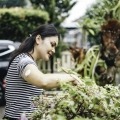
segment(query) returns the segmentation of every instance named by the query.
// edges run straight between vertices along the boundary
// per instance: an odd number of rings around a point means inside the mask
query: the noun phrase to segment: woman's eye
[[[54,44],[51,43],[51,46],[54,47]]]
[[[55,43],[51,43],[51,46],[54,47],[57,45]]]

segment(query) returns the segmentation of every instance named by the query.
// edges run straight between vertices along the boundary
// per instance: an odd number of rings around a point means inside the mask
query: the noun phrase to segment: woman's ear
[[[36,44],[39,45],[42,39],[41,40],[41,35],[37,35],[36,38]]]

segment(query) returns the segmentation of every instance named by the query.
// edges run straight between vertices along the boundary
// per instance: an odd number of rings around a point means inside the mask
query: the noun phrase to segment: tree
[[[25,39],[26,36],[30,36],[29,35],[33,30],[34,28],[35,30],[36,26],[40,26],[39,25],[47,23],[47,22],[49,19],[47,12],[44,12],[40,10],[33,9],[17,8],[4,8],[0,9],[0,22],[1,20],[0,25],[0,39],[8,39],[14,41],[20,41],[20,42]]]
[[[89,8],[84,16],[80,18],[79,23],[81,27],[82,25],[82,28],[88,32],[89,39],[88,39],[92,46],[94,44],[99,44],[100,35],[101,25],[106,21],[109,19],[115,19],[120,20],[120,1],[116,0],[100,0],[102,1],[98,1],[94,4],[93,5],[91,8]],[[99,3],[99,7],[98,5]]]
[[[77,2],[72,2],[69,0],[39,0],[41,1],[37,0],[30,0],[32,3],[34,7],[47,11],[50,17],[49,23],[53,23],[53,21],[55,25],[59,27],[59,26],[65,19],[65,18],[69,16],[69,10],[71,10],[71,9],[76,3]]]

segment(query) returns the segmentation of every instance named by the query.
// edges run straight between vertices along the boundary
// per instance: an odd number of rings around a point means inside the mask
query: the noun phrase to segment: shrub
[[[10,39],[14,41],[22,41],[25,37],[29,35],[32,30],[37,27],[41,24],[42,24],[46,23],[49,19],[49,17],[47,13],[43,11],[35,9],[16,8],[3,8],[5,9],[0,9],[0,22],[1,20],[0,25],[0,39]]]

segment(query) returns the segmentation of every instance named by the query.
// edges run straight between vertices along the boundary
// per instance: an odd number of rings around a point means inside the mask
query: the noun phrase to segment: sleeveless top
[[[33,59],[27,54],[23,53],[15,57],[15,58],[12,62],[8,70],[8,72],[6,78],[6,84],[7,82],[5,94],[6,101],[5,116],[7,117],[16,118],[20,118],[20,115],[24,112],[29,116],[35,109],[33,104],[32,101],[33,96],[35,96],[40,95],[43,91],[43,89],[40,89],[35,86],[32,85],[25,81],[21,76],[23,69],[29,64],[33,64],[37,66]]]

